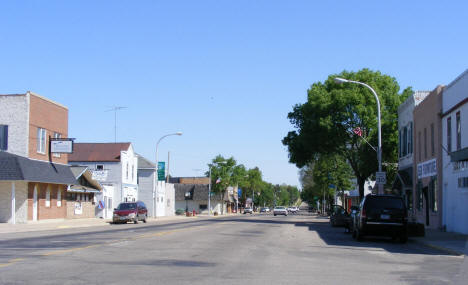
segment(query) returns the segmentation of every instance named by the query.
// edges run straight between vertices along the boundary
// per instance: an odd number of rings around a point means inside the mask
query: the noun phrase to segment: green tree
[[[367,69],[363,69],[357,72],[350,72],[344,71],[339,74],[330,75],[326,81],[314,83],[308,91],[307,102],[293,107],[293,111],[287,115],[296,130],[289,132],[282,142],[288,147],[290,162],[294,163],[299,167],[304,167],[316,159],[318,155],[336,154],[345,158],[351,167],[359,185],[359,192],[361,199],[364,192],[364,181],[378,169],[376,152],[360,137],[353,133],[353,130],[359,127],[362,131],[362,136],[373,145],[377,145],[377,111],[375,99],[371,92],[366,88],[356,84],[338,84],[334,81],[334,77],[342,77],[348,79],[367,83],[378,93],[381,104],[382,138],[382,160],[394,164],[398,158],[397,150],[398,140],[397,117],[397,108],[411,93],[411,87],[400,93],[400,88],[395,78]]]

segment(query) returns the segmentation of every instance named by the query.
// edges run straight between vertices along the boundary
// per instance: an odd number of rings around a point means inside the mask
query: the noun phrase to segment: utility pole
[[[117,111],[120,110],[127,108],[128,107],[122,106],[115,106],[110,109],[105,111],[106,112],[114,111],[114,137],[115,143],[117,140]]]

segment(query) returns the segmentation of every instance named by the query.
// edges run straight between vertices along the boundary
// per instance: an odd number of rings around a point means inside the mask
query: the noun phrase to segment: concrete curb
[[[465,255],[465,252],[437,245],[435,245],[429,242],[419,240],[409,239],[409,240],[413,242],[427,247],[453,255],[461,256]]]

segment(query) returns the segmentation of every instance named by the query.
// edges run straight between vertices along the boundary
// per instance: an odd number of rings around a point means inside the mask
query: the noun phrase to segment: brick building
[[[424,100],[419,105],[415,107],[413,112],[414,128],[413,135],[414,139],[413,154],[413,181],[415,181],[413,191],[413,217],[419,222],[424,224],[430,228],[440,228],[442,224],[442,133],[441,118],[443,86],[437,86],[434,90],[430,92]]]
[[[51,154],[49,148],[50,138],[66,138],[68,134],[68,110],[65,106],[29,91],[24,94],[16,94],[0,95],[0,150],[2,157],[0,171],[0,222],[23,223],[33,220],[62,218],[66,218],[66,211],[63,201],[69,184],[77,183],[67,164],[67,154]]]

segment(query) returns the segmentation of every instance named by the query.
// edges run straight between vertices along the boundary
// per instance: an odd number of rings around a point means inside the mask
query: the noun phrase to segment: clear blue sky
[[[118,141],[131,141],[138,152],[154,161],[155,143],[161,135],[181,130],[184,136],[166,138],[159,147],[160,158],[167,159],[167,152],[171,150],[171,173],[176,176],[191,176],[203,174],[193,169],[207,169],[207,163],[216,155],[232,156],[248,168],[259,166],[265,181],[298,185],[298,168],[288,163],[288,153],[280,141],[292,128],[286,117],[293,105],[306,101],[306,90],[312,83],[326,79],[329,74],[368,67],[396,77],[402,88],[411,86],[416,90],[432,90],[437,84],[447,84],[467,68],[468,42],[468,6],[466,1],[169,1],[4,1],[0,2],[0,93],[23,93],[29,89],[69,107],[69,134],[80,142],[114,142],[114,113],[105,111],[112,106],[128,106],[118,114]]]

